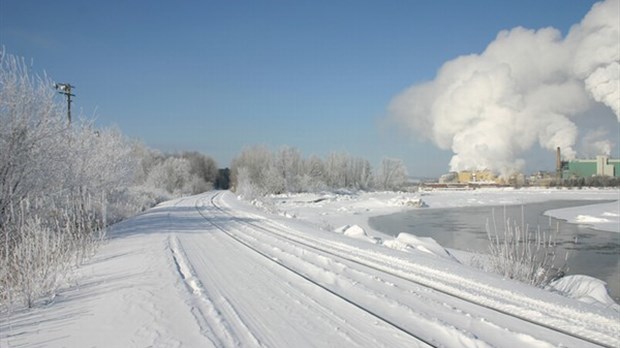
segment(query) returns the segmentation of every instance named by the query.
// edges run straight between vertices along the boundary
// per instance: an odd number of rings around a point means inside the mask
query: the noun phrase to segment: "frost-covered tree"
[[[314,155],[305,160],[297,149],[285,146],[274,154],[264,147],[258,146],[245,149],[232,161],[232,174],[233,188],[239,192],[247,192],[269,194],[276,194],[286,192],[315,192],[327,189],[341,189],[368,190],[373,188],[374,182],[372,167],[366,159],[351,156],[345,153],[332,153],[324,160]],[[251,188],[244,189],[243,185],[251,185]]]
[[[373,184],[373,180],[372,169],[370,164],[366,159],[360,158],[351,157],[349,161],[349,186],[354,188],[363,190],[367,190],[371,188]]]
[[[62,140],[68,132],[61,110],[54,101],[54,91],[50,88],[52,81],[45,76],[31,76],[23,60],[0,51],[0,227],[6,223],[8,210],[11,205],[27,197],[31,192],[44,190],[50,182],[60,177],[55,174],[65,156],[62,152]]]
[[[327,188],[325,181],[326,172],[324,162],[318,157],[314,155],[309,158],[303,161],[303,174],[300,179],[301,190],[307,192],[316,192],[324,190]]]
[[[253,181],[252,176],[248,167],[242,166],[236,169],[236,193],[248,200],[252,200],[263,196],[267,193],[266,188]]]
[[[405,166],[402,160],[391,158],[383,158],[376,180],[377,188],[387,190],[398,190],[403,188],[407,181],[408,174]]]
[[[233,188],[240,190],[245,190],[238,185],[241,185],[250,183],[254,186],[264,189],[266,185],[267,172],[273,163],[273,155],[265,146],[255,146],[254,147],[246,148],[235,158],[233,160],[231,164],[231,179],[233,183]],[[244,177],[240,179],[241,168],[246,168],[242,171]]]
[[[132,146],[132,156],[137,162],[137,168],[134,174],[134,185],[144,185],[147,180],[150,171],[154,167],[165,160],[165,156],[160,152],[154,149],[149,148],[142,143],[138,142],[134,142]]]
[[[137,164],[134,160],[132,143],[123,136],[118,129],[97,129],[89,122],[84,122],[73,129],[66,145],[67,163],[68,167],[64,176],[64,185],[66,189],[78,189],[87,190],[92,193],[99,193],[108,194],[117,189],[130,186],[134,181],[134,176],[137,171]]]
[[[181,157],[187,159],[190,165],[190,175],[197,177],[193,180],[202,181],[206,187],[212,187],[218,175],[218,168],[216,162],[210,157],[201,153],[197,152],[185,152],[181,154]]]
[[[98,129],[89,121],[79,121],[73,124],[67,123],[63,100],[57,96],[50,78],[31,73],[24,60],[0,51],[0,306],[6,304],[9,298],[22,299],[30,306],[38,297],[52,292],[71,265],[75,265],[92,253],[97,242],[102,238],[106,223],[134,213],[140,205],[131,200],[135,192],[128,189],[140,180],[145,180],[146,174],[140,177],[139,145],[127,139],[117,129]]]
[[[275,175],[279,176],[282,183],[282,191],[287,192],[300,192],[301,190],[300,184],[303,168],[303,163],[301,155],[296,148],[285,146],[280,149],[274,156],[274,172],[270,175]]]
[[[186,158],[168,157],[167,159],[153,167],[149,173],[147,180],[147,185],[153,188],[163,189],[170,194],[176,194],[191,193],[191,186],[190,163]]]
[[[372,168],[367,160],[360,158],[353,157],[345,153],[332,153],[327,158],[325,162],[326,182],[327,186],[335,189],[342,188],[367,190],[371,188],[372,184]]]
[[[134,153],[139,163],[136,170],[138,179],[134,183],[142,193],[148,195],[156,192],[159,196],[158,201],[169,199],[179,195],[196,194],[211,190],[218,175],[217,163],[209,156],[196,152],[184,152],[180,154],[163,154],[157,151],[139,145],[134,148]]]
[[[331,188],[344,188],[348,186],[347,178],[348,164],[348,155],[341,153],[332,153],[325,159],[325,175],[326,185]]]

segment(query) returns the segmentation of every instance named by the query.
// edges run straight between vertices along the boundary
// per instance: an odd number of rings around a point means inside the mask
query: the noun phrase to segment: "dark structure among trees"
[[[230,187],[230,169],[228,168],[218,169],[218,174],[215,180],[214,185],[214,189],[223,190],[228,190]]]

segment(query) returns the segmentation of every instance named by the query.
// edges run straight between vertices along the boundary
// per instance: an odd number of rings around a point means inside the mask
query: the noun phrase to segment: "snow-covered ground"
[[[603,231],[620,232],[620,189],[603,189],[483,188],[474,190],[431,190],[415,192],[369,192],[311,193],[276,195],[255,203],[264,210],[274,212],[283,216],[307,221],[324,230],[345,234],[350,237],[382,244],[387,247],[399,250],[409,250],[413,249],[449,259],[455,258],[466,261],[475,256],[469,252],[460,250],[446,250],[431,238],[418,237],[407,233],[401,233],[395,238],[373,228],[368,222],[370,217],[384,215],[419,208],[428,209],[487,206],[517,205],[557,200],[583,200],[583,206],[551,210],[544,214]],[[556,290],[583,301],[619,308],[607,294],[605,282],[586,276],[572,276],[570,282],[565,281],[557,285]],[[612,200],[614,202],[599,204],[593,204],[588,201]],[[588,289],[589,293],[584,293],[584,289]]]
[[[405,210],[417,208],[421,203],[426,208],[453,208],[457,207],[514,205],[555,200],[584,200],[584,207],[561,209],[549,211],[547,215],[573,223],[586,224],[595,229],[620,232],[620,189],[584,189],[580,190],[531,188],[516,189],[510,188],[485,188],[473,190],[435,190],[409,193],[379,192],[334,193],[292,194],[274,196],[269,199],[267,204],[273,205],[273,209],[285,215],[317,223],[327,229],[336,228],[346,225],[359,225],[369,234],[380,237],[384,236],[381,232],[373,229],[368,224],[368,219],[373,216],[386,215]],[[586,201],[615,200],[611,203],[591,205]]]
[[[613,202],[561,209],[547,211],[546,214],[555,218],[565,220],[570,223],[581,224],[586,225],[594,229],[620,233],[620,201]]]
[[[110,232],[111,238],[91,261],[79,270],[71,287],[62,291],[51,301],[39,303],[36,308],[0,313],[0,347],[226,347],[308,347],[324,346],[397,347],[436,346],[459,347],[553,347],[620,346],[619,314],[616,310],[578,301],[469,268],[451,259],[449,254],[438,257],[443,249],[431,241],[405,235],[393,243],[422,246],[406,252],[377,243],[362,221],[372,214],[381,214],[417,204],[415,198],[420,198],[430,206],[457,204],[494,204],[499,201],[523,202],[521,196],[542,201],[548,193],[521,194],[509,193],[433,193],[419,197],[414,195],[374,194],[363,199],[348,195],[330,197],[309,195],[277,197],[276,215],[238,200],[230,192],[212,192],[206,194],[167,202],[136,217],[116,225]],[[608,199],[618,192],[583,192],[583,199]],[[352,226],[337,233],[321,229],[319,225]]]

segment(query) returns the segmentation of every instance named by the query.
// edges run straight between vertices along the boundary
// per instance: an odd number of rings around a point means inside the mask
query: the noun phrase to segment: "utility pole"
[[[74,89],[75,87],[68,83],[56,83],[55,85],[55,89],[59,91],[59,93],[65,95],[67,98],[67,114],[69,126],[71,123],[71,101],[72,103],[71,97],[76,95],[71,93],[73,87]]]

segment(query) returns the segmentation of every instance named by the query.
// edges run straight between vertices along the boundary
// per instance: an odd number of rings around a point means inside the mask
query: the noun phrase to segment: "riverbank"
[[[362,227],[369,236],[385,237],[384,233],[372,228],[368,223],[368,218],[414,209],[433,209],[463,207],[516,205],[557,200],[584,200],[584,207],[567,208],[549,211],[550,216],[573,223],[586,224],[591,228],[608,231],[620,232],[620,210],[619,205],[620,189],[584,189],[578,190],[534,188],[515,189],[511,188],[485,188],[473,190],[444,190],[413,192],[332,192],[277,195],[269,197],[262,204],[282,215],[309,221],[326,230],[335,230],[347,225],[351,226],[356,225]],[[599,201],[608,200],[616,202],[588,206],[588,201]]]
[[[446,248],[432,238],[424,237],[412,232],[396,234],[378,230],[369,224],[370,218],[418,209],[432,210],[446,208],[500,206],[520,205],[553,201],[583,201],[583,205],[575,207],[550,210],[546,213],[553,217],[604,231],[618,231],[618,209],[620,189],[584,189],[580,190],[529,188],[518,189],[506,188],[486,188],[474,190],[442,190],[405,193],[401,192],[353,192],[292,194],[272,196],[257,204],[266,209],[284,216],[309,222],[324,230],[331,231],[403,251],[418,250],[444,258],[455,258],[468,265],[475,255],[467,250],[458,250]],[[619,307],[606,293],[610,291],[617,295],[618,291],[604,290],[606,283],[583,275],[577,285],[572,284],[571,288],[562,290],[567,296],[577,298],[585,302],[592,302],[591,295],[595,293],[603,293],[597,300],[605,306]],[[599,204],[606,200],[612,202]]]

